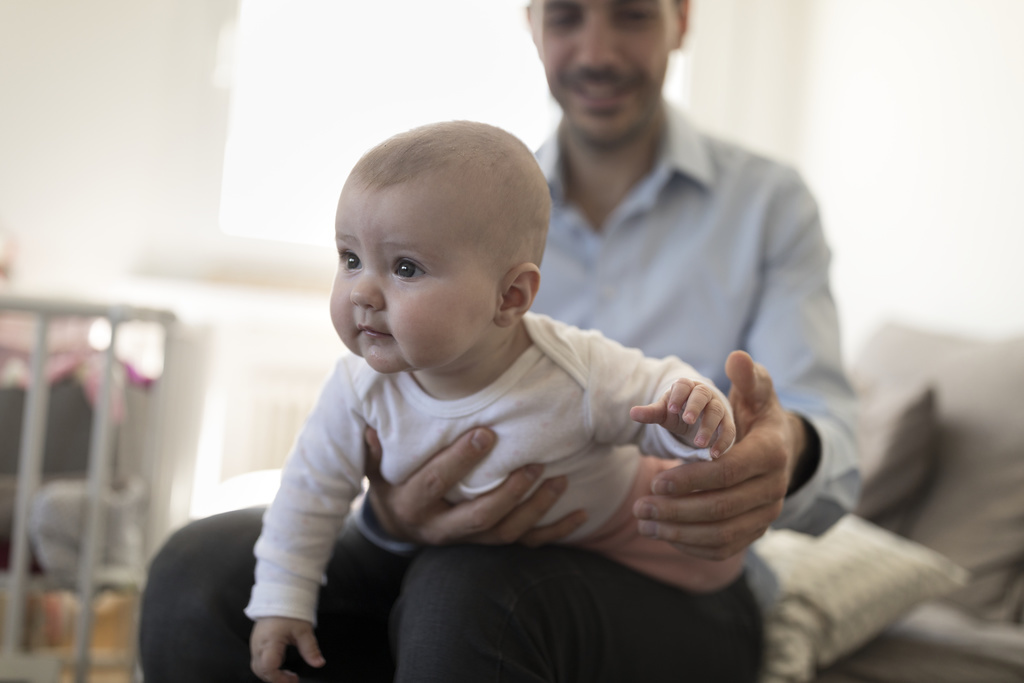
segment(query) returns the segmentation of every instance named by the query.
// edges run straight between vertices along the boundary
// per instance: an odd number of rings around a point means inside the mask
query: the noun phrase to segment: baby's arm
[[[649,405],[631,407],[630,416],[634,421],[645,424],[657,424],[670,431],[682,440],[699,448],[710,448],[711,457],[717,458],[732,445],[736,435],[735,424],[731,413],[717,394],[707,384],[691,379],[677,379],[661,397]]]
[[[299,679],[295,673],[279,669],[283,663],[286,647],[293,644],[307,663],[311,666],[319,668],[324,665],[325,661],[320,651],[311,623],[303,620],[281,617],[263,617],[255,620],[255,624],[250,637],[251,669],[261,680],[270,683],[297,683]]]

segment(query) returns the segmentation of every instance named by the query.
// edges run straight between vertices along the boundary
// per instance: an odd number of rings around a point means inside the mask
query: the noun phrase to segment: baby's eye
[[[348,270],[357,270],[361,265],[359,257],[354,253],[350,251],[342,251],[340,254],[340,259],[343,266]]]
[[[401,278],[412,278],[423,273],[423,272],[416,264],[411,261],[403,259],[396,264],[395,271],[396,275]]]

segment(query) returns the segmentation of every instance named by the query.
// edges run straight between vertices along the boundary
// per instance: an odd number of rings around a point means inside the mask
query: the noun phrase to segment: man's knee
[[[462,672],[490,678],[499,675],[508,680],[587,680],[592,672],[581,672],[580,667],[598,663],[601,658],[583,654],[582,644],[601,642],[604,619],[600,618],[600,607],[585,576],[577,567],[578,551],[562,548],[529,549],[524,547],[464,547],[425,549],[410,568],[392,619],[392,640],[400,674],[404,671],[431,671],[441,681],[450,662],[458,662]]]
[[[261,510],[244,510],[195,521],[173,534],[152,560],[142,598],[139,634],[140,657],[148,681],[183,680],[218,663],[229,664],[244,679],[247,674],[247,641],[251,623],[242,612],[252,586],[254,565],[253,546],[260,531]],[[221,680],[240,680],[225,673]]]
[[[223,587],[223,581],[251,582],[255,562],[252,550],[261,528],[261,510],[250,509],[227,513],[195,521],[171,535],[151,562],[147,583],[147,593],[163,592],[169,587],[186,586],[193,592],[197,589]]]

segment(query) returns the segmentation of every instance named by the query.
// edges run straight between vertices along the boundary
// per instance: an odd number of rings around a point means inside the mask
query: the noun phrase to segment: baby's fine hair
[[[489,124],[467,121],[452,121],[424,125],[396,135],[377,145],[364,154],[352,169],[350,179],[369,189],[382,189],[436,175],[445,174],[454,182],[467,184],[464,201],[478,203],[482,215],[481,227],[495,230],[491,244],[497,245],[501,258],[527,260],[540,264],[550,216],[550,195],[546,180],[532,153],[523,142],[509,132]]]

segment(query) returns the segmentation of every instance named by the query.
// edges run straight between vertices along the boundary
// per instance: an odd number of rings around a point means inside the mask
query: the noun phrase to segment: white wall
[[[1024,24],[1024,2],[1011,0],[830,0],[813,4],[801,155],[803,166],[823,203],[836,256],[835,281],[845,320],[854,339],[880,318],[894,318],[957,332],[996,336],[1024,332],[1024,267],[1024,44],[1019,33]]]
[[[329,285],[334,258],[320,250],[225,237],[217,229],[220,177],[230,94],[215,84],[219,34],[237,11],[237,0],[6,0],[0,4],[0,230],[16,240],[15,285],[30,292],[104,295],[129,275],[167,276],[272,283],[319,289]]]
[[[994,337],[1024,333],[1024,268],[1020,268],[1024,237],[1024,47],[1018,32],[1024,24],[1024,4],[1018,0],[695,0],[693,116],[706,128],[798,165],[818,197],[834,254],[834,286],[841,313],[848,357],[885,320],[897,320],[956,333]]]

